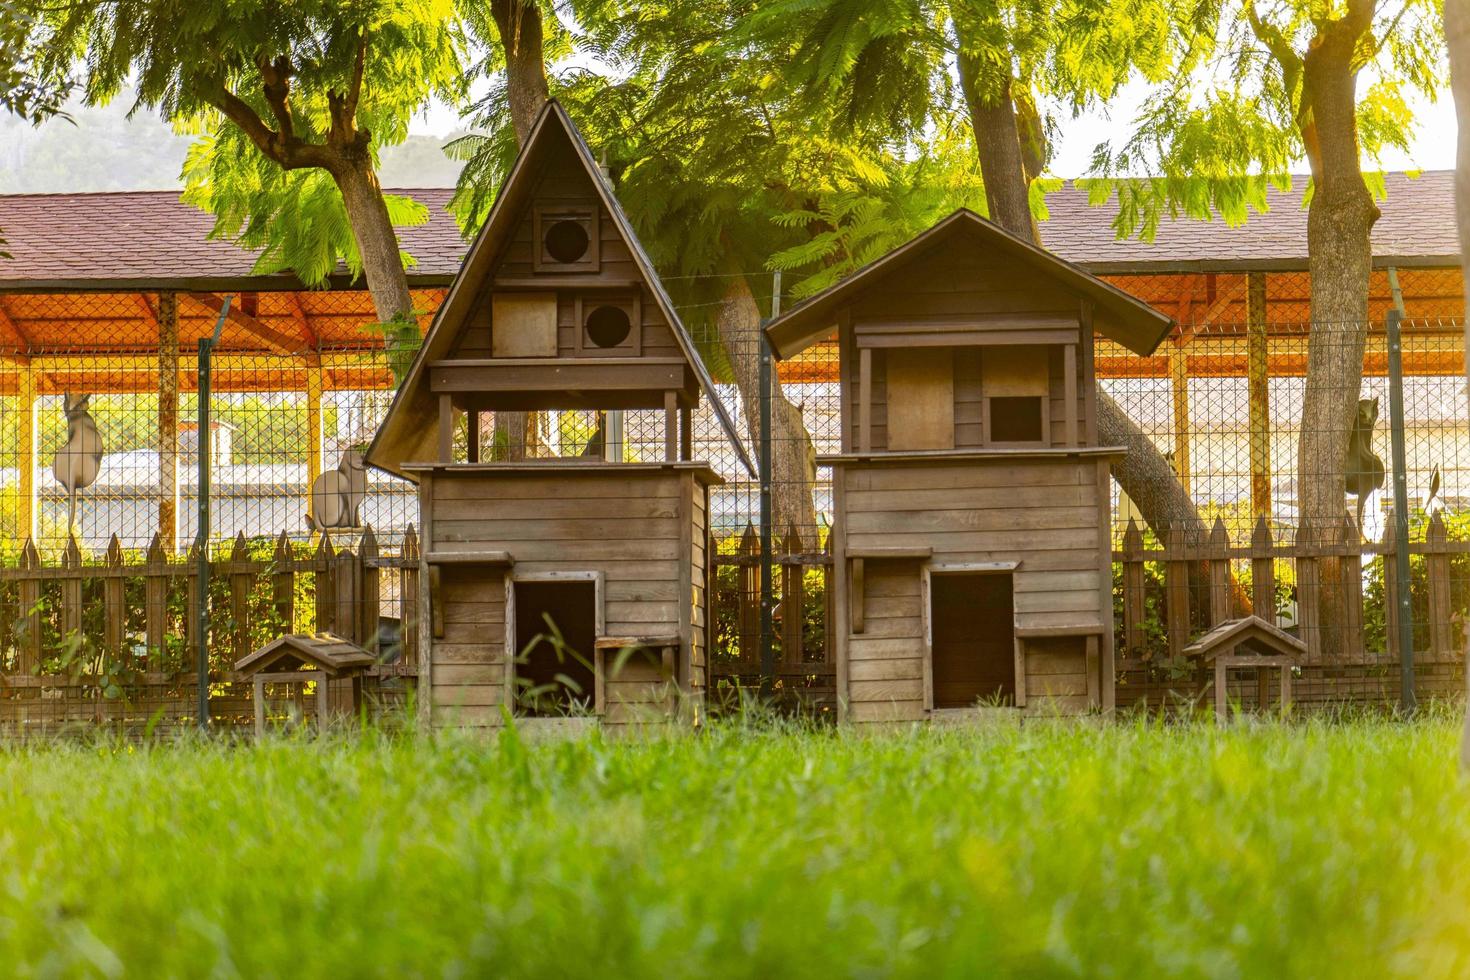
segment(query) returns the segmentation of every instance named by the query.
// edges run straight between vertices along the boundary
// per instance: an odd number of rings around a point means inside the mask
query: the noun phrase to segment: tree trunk
[[[523,145],[537,116],[550,97],[544,63],[544,31],[540,12],[533,0],[493,0],[491,7],[506,57],[508,103],[518,145]]]
[[[1355,34],[1327,29],[1309,49],[1303,61],[1302,134],[1312,166],[1314,187],[1308,218],[1308,245],[1311,288],[1311,320],[1298,452],[1298,526],[1315,532],[1319,540],[1340,526],[1346,507],[1345,460],[1361,388],[1363,359],[1368,327],[1368,295],[1372,262],[1371,229],[1379,214],[1361,173],[1356,116]],[[1323,561],[1318,622],[1322,624],[1321,654],[1330,661],[1357,641],[1342,634],[1346,596],[1340,585],[1342,578],[1337,560]]]
[[[333,172],[333,178],[341,194],[355,242],[362,260],[363,271],[379,322],[386,322],[408,316],[412,311],[412,301],[398,243],[380,185],[369,159],[349,161]]]
[[[1096,402],[1099,440],[1101,444],[1126,448],[1126,455],[1112,467],[1112,475],[1162,543],[1170,530],[1182,530],[1189,541],[1204,541],[1205,525],[1192,500],[1178,480],[1175,472],[1151,440],[1099,385]]]
[[[962,52],[958,59],[961,84],[970,117],[991,219],[1017,236],[1039,242],[1039,232],[1029,205],[1029,186],[1009,77],[1002,83],[998,92],[982,92],[979,80],[979,67],[975,58]]]
[[[491,7],[506,58],[508,106],[518,146],[524,146],[533,124],[549,96],[544,59],[544,34],[540,11],[533,0],[493,0]],[[513,461],[524,460],[534,441],[533,434],[536,421],[533,414],[524,412],[496,412],[491,452],[498,458]]]
[[[787,399],[777,378],[772,378],[772,515],[777,530],[795,526],[807,541],[816,541],[817,523],[812,492],[815,479],[815,453],[800,410]],[[752,447],[758,449],[760,441],[759,344],[760,314],[754,296],[744,276],[730,276],[717,317],[718,334],[727,354],[735,384],[741,396],[742,408]]]

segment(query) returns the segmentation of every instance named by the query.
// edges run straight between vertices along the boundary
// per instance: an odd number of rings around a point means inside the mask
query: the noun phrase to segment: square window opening
[[[999,443],[1039,443],[1044,441],[1043,428],[1043,399],[1038,396],[1006,396],[991,398],[989,404],[991,441]]]

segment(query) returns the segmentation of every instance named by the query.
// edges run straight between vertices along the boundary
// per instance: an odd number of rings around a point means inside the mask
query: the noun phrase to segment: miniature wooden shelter
[[[1227,721],[1230,671],[1242,668],[1255,670],[1257,683],[1257,709],[1263,711],[1268,707],[1270,696],[1269,671],[1275,669],[1278,674],[1280,711],[1287,712],[1291,702],[1291,680],[1293,668],[1298,667],[1307,651],[1306,643],[1259,617],[1251,615],[1222,622],[1185,648],[1185,655],[1199,658],[1213,667],[1213,687],[1216,716],[1221,721]]]
[[[561,106],[552,101],[539,116],[366,457],[369,464],[418,482],[424,549],[420,597],[425,609],[420,696],[434,724],[496,725],[504,705],[525,716],[597,715],[612,723],[668,714],[679,686],[696,704],[705,688],[708,491],[720,478],[692,455],[692,412],[703,393],[742,460],[750,464],[691,340],[592,155]],[[597,411],[602,438],[573,458],[490,460],[479,440],[483,412]],[[661,409],[664,432],[661,460],[631,461],[619,436],[617,411]],[[456,430],[465,414],[470,420],[461,449]],[[644,651],[637,657],[616,656],[628,645]]]
[[[779,357],[791,357],[836,332],[840,346],[841,452],[818,460],[833,467],[837,690],[844,717],[853,720],[915,720],[984,703],[1063,713],[1112,708],[1114,696],[1109,461],[1123,450],[1099,444],[1093,358],[1094,331],[1144,355],[1156,349],[1172,321],[1118,290],[964,209],[768,324],[768,336]]]
[[[252,679],[256,735],[265,734],[270,705],[281,699],[269,697],[267,687],[285,686],[288,691],[287,699],[295,706],[295,716],[303,721],[311,716],[305,709],[305,684],[315,683],[315,713],[318,725],[324,727],[334,718],[352,718],[362,707],[364,674],[377,662],[371,653],[336,635],[322,633],[314,635],[285,635],[236,662],[235,671]]]

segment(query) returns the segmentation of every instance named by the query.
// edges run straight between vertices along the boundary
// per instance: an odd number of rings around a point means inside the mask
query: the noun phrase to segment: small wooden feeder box
[[[238,661],[235,666],[236,672],[252,679],[256,734],[263,735],[266,728],[266,684],[290,684],[300,696],[307,682],[316,682],[315,700],[318,725],[324,727],[333,718],[346,718],[354,715],[361,709],[364,677],[376,661],[371,653],[341,637],[328,633],[313,635],[289,635],[281,637]]]
[[[1259,709],[1264,710],[1269,702],[1268,670],[1275,669],[1279,676],[1280,710],[1284,713],[1290,704],[1292,669],[1299,666],[1307,644],[1259,617],[1253,615],[1222,622],[1185,649],[1185,655],[1200,658],[1214,667],[1213,689],[1217,718],[1221,721],[1228,719],[1228,683],[1230,670],[1240,668],[1254,668],[1257,672]]]

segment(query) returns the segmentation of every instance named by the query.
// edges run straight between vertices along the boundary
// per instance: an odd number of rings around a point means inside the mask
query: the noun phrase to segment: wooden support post
[[[1126,649],[1132,656],[1141,656],[1145,651],[1145,568],[1143,558],[1142,534],[1135,519],[1130,518],[1123,540],[1123,593],[1124,633]]]
[[[372,527],[367,527],[363,535],[359,550],[359,566],[361,583],[358,636],[358,644],[373,653],[378,652],[378,630],[380,615],[380,572],[378,568],[379,548]],[[477,415],[471,415],[472,422],[477,419]]]
[[[445,464],[453,462],[453,430],[454,424],[452,398],[447,394],[441,394],[439,398],[438,423],[438,462]]]
[[[277,539],[273,556],[272,587],[273,607],[277,622],[277,627],[282,633],[289,634],[294,632],[294,606],[295,576],[292,549],[286,532],[282,530]]]
[[[1070,446],[1078,446],[1078,420],[1077,403],[1079,395],[1078,387],[1077,344],[1066,344],[1063,349],[1064,359],[1064,411],[1065,445]]]
[[[851,617],[851,632],[857,634],[865,631],[865,569],[863,557],[851,558],[851,595],[850,599]]]
[[[677,393],[673,391],[666,391],[664,397],[665,419],[665,460],[674,462],[678,457],[678,418]]]
[[[251,654],[250,630],[250,593],[256,577],[247,567],[250,561],[248,545],[241,530],[234,541],[230,557],[231,564],[235,566],[228,577],[232,626],[231,661],[235,662]]]
[[[1219,656],[1216,660],[1214,668],[1214,684],[1215,706],[1217,722],[1222,724],[1228,720],[1228,671],[1224,656]]]
[[[872,428],[872,348],[864,347],[860,349],[859,388],[858,392],[859,412],[859,431],[858,450],[862,453],[870,452],[872,448],[871,432]]]
[[[802,553],[803,545],[799,534],[794,525],[788,524],[783,550],[786,557],[781,566],[782,595],[781,599],[783,662],[789,666],[798,666],[804,661],[803,632],[804,591],[803,566],[796,557]]]
[[[62,602],[61,630],[63,639],[81,639],[82,607],[82,581],[79,573],[75,576],[64,579],[61,584]],[[80,573],[82,563],[80,551],[74,536],[69,539],[62,556],[62,568]]]
[[[1166,599],[1166,629],[1170,659],[1180,659],[1188,642],[1190,630],[1189,565],[1185,544],[1185,534],[1181,529],[1172,528],[1168,531],[1165,543],[1166,559],[1165,583]]]
[[[319,363],[307,368],[307,471],[308,487],[312,487],[324,470],[324,428],[322,403],[323,393],[323,372]]]
[[[17,397],[18,435],[17,462],[19,470],[17,536],[23,540],[33,539],[36,533],[37,507],[36,478],[37,464],[37,378],[34,366],[29,363],[19,366]]]
[[[1296,541],[1297,615],[1299,637],[1308,645],[1306,663],[1321,663],[1322,644],[1320,614],[1321,583],[1318,556],[1319,537],[1308,522],[1298,529]]]
[[[1340,559],[1338,565],[1341,578],[1341,593],[1343,597],[1342,618],[1338,625],[1340,640],[1336,647],[1340,654],[1350,660],[1366,660],[1363,627],[1362,540],[1359,528],[1353,514],[1345,510],[1339,528]]]
[[[1191,476],[1190,400],[1188,386],[1188,364],[1184,339],[1174,340],[1169,353],[1169,361],[1173,410],[1173,441],[1174,467],[1179,480],[1187,493],[1192,493]]]
[[[175,292],[163,292],[158,295],[157,319],[159,336],[158,357],[158,455],[159,477],[158,526],[162,548],[169,554],[175,553],[179,546],[178,526],[180,505],[178,469],[179,399],[179,365],[178,298]]]
[[[1431,651],[1438,660],[1450,659],[1455,653],[1450,557],[1447,531],[1441,512],[1436,512],[1430,519],[1426,533],[1425,552],[1425,564],[1427,576],[1428,608]]]
[[[106,553],[106,564],[109,575],[103,580],[103,644],[106,655],[116,663],[121,663],[123,651],[123,640],[125,613],[124,602],[123,558],[122,546],[115,533],[111,538]]]
[[[477,410],[471,410],[466,413],[466,426],[467,462],[476,463],[481,462],[481,413]]]
[[[22,633],[17,667],[20,674],[32,674],[38,670],[42,647],[41,584],[40,571],[41,561],[33,539],[27,538],[22,548],[18,566],[23,570],[35,571],[37,578],[21,578],[18,587]]]
[[[742,560],[738,563],[740,587],[738,613],[738,626],[739,643],[738,660],[744,665],[759,661],[760,643],[760,613],[759,538],[753,526],[749,522],[740,542],[738,554]]]
[[[1231,601],[1229,555],[1229,536],[1221,517],[1217,516],[1209,536],[1208,560],[1210,625],[1215,626],[1231,618]]]
[[[1265,272],[1248,274],[1248,330],[1247,353],[1249,434],[1249,450],[1252,512],[1254,516],[1269,518],[1272,510],[1272,466],[1270,436],[1271,420],[1269,394],[1269,346],[1267,329],[1266,286]]]
[[[689,407],[680,408],[680,460],[689,461],[693,459],[693,424],[692,411]]]
[[[150,673],[163,670],[163,651],[168,633],[167,624],[167,600],[170,579],[166,553],[163,546],[161,532],[156,532],[146,552],[144,597],[145,615],[146,668]]]
[[[1273,540],[1266,517],[1262,515],[1257,518],[1251,541],[1252,613],[1269,623],[1276,624],[1275,570]]]
[[[414,527],[410,525],[406,530],[401,553],[402,565],[400,585],[401,619],[401,632],[403,648],[402,662],[415,667],[419,662],[420,639],[419,616],[419,547]]]

